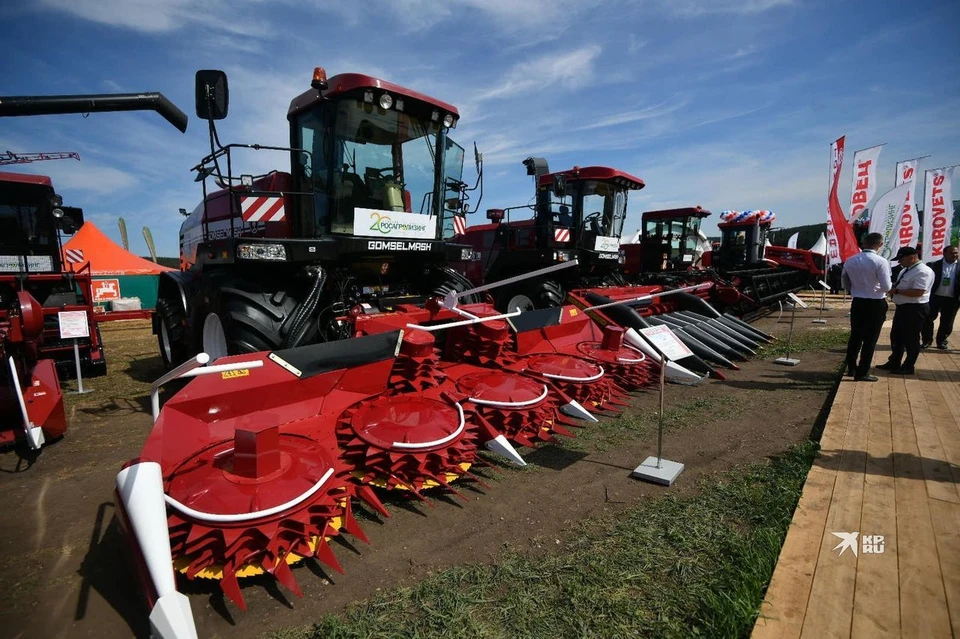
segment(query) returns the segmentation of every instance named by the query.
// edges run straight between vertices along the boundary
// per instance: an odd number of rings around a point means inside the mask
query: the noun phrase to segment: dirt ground
[[[697,387],[668,386],[667,407],[702,398],[707,407],[713,397],[736,402],[737,411],[705,414],[666,435],[664,457],[686,463],[686,470],[671,489],[628,479],[629,472],[656,450],[655,434],[649,431],[623,444],[548,446],[526,455],[532,469],[486,469],[489,488],[463,488],[471,504],[457,499],[436,499],[433,506],[388,500],[393,517],[383,520],[367,517],[360,520],[372,544],[341,543],[334,548],[346,574],[329,574],[311,561],[294,570],[305,597],[300,601],[265,578],[247,582],[243,590],[249,609],[243,613],[224,600],[214,582],[186,584],[200,637],[258,637],[272,630],[311,623],[324,613],[337,611],[380,590],[413,583],[439,569],[459,563],[494,560],[502,549],[547,549],[576,534],[585,519],[615,513],[642,499],[694,490],[698,476],[763,459],[807,439],[828,410],[842,354],[838,348],[800,354],[801,364],[791,369],[758,358],[729,373],[726,381],[709,380]],[[137,455],[150,427],[148,383],[161,373],[160,359],[146,323],[127,323],[104,330],[111,375],[87,383],[94,393],[68,396],[69,429],[64,439],[44,449],[35,462],[9,450],[0,457],[0,589],[6,597],[0,615],[0,637],[118,637],[147,635],[146,613],[137,582],[125,562],[125,540],[119,535],[112,498],[114,479],[123,462]],[[825,325],[810,323],[817,313],[813,308],[798,313],[797,332],[833,330],[847,326],[846,308],[835,302]],[[770,315],[755,322],[758,327],[785,339],[789,324]],[[649,390],[635,396],[633,412],[656,411],[658,393]]]

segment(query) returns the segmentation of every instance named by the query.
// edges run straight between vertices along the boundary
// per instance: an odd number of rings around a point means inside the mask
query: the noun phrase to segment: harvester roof
[[[44,186],[52,188],[52,183],[51,178],[47,176],[7,172],[0,172],[0,182],[13,183]]]
[[[554,175],[563,175],[567,181],[580,181],[589,180],[608,181],[632,190],[639,190],[645,187],[644,181],[640,178],[614,168],[599,166],[590,166],[586,167],[575,167],[569,170],[550,173],[540,176],[539,181],[539,186],[548,186],[552,184]]]
[[[712,214],[710,211],[699,206],[695,207],[691,207],[671,209],[650,211],[643,212],[642,217],[643,221],[649,218],[661,219],[662,218],[681,218],[690,216],[694,216],[704,218]]]
[[[368,75],[353,73],[337,74],[330,78],[327,83],[328,88],[321,91],[313,88],[303,93],[292,100],[288,112],[289,118],[302,111],[311,107],[323,98],[332,99],[355,96],[362,97],[365,90],[371,89],[389,93],[395,97],[401,97],[429,105],[445,113],[451,114],[458,119],[459,113],[456,107],[450,104],[402,86],[385,81]]]

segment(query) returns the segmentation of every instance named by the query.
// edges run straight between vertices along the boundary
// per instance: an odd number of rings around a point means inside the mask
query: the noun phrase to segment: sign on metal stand
[[[81,394],[94,391],[91,389],[84,389],[83,386],[79,350],[79,339],[88,338],[90,337],[88,320],[86,311],[60,311],[58,315],[59,330],[61,339],[72,339],[75,359],[76,373],[78,387],[77,394]]]
[[[631,477],[642,479],[667,486],[671,485],[684,468],[683,463],[662,459],[664,419],[665,373],[668,361],[675,361],[693,354],[666,325],[638,329],[660,356],[660,388],[659,403],[657,455],[648,457],[644,462],[632,471]]]
[[[822,280],[819,280],[818,283],[821,288],[821,298],[818,318],[813,320],[812,323],[823,324],[827,323],[827,320],[822,317],[824,310],[831,310],[825,306],[825,294],[828,289],[829,291],[829,285]]]
[[[786,356],[776,359],[775,363],[783,365],[794,366],[799,364],[800,360],[795,358],[791,358],[792,340],[794,330],[795,316],[797,307],[807,308],[807,305],[798,297],[792,293],[788,293],[792,305],[790,327],[788,335],[787,348]]]

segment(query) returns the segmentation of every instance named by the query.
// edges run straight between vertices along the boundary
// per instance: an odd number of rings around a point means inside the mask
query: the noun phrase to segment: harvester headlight
[[[572,260],[572,253],[569,251],[554,251],[554,260],[560,262],[564,262]]]
[[[626,256],[625,251],[621,249],[618,254],[618,263],[622,265],[623,264],[625,264],[626,260]]]
[[[435,110],[434,110],[431,115],[431,120],[435,122],[439,122],[440,116],[439,111]]]
[[[472,260],[473,252],[472,248],[462,248],[461,251],[461,261],[468,261]]]
[[[373,103],[373,91],[369,89],[364,91],[364,102],[369,103]]]
[[[250,244],[240,244],[237,249],[237,259],[267,261],[284,261],[287,259],[286,250],[282,244],[266,243],[254,243]]]
[[[393,105],[393,99],[391,95],[385,93],[380,96],[379,100],[379,104],[382,108],[386,110],[390,109]]]
[[[455,120],[453,115],[452,114],[448,114],[444,117],[443,121],[443,125],[447,128],[449,128],[453,126]]]

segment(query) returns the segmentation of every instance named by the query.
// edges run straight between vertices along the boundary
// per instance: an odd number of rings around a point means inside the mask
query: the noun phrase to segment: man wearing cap
[[[844,287],[852,296],[850,319],[851,330],[847,348],[847,375],[853,376],[856,381],[877,381],[876,377],[869,374],[875,349],[888,308],[885,296],[891,287],[891,273],[888,261],[875,253],[883,244],[883,234],[871,233],[865,237],[864,250],[844,262],[840,278]]]
[[[934,280],[934,272],[921,261],[916,248],[907,246],[899,249],[896,258],[902,268],[890,292],[896,308],[890,337],[892,352],[887,362],[877,367],[899,374],[914,374],[914,369],[920,350],[920,336],[923,325],[929,313],[929,299]]]
[[[958,247],[954,245],[944,248],[942,260],[926,264],[932,269],[935,277],[929,304],[930,312],[923,326],[921,349],[932,345],[934,332],[934,323],[939,314],[940,321],[936,336],[937,349],[946,350],[948,346],[948,338],[952,332],[954,320],[960,307],[960,287],[956,282],[958,271]]]

